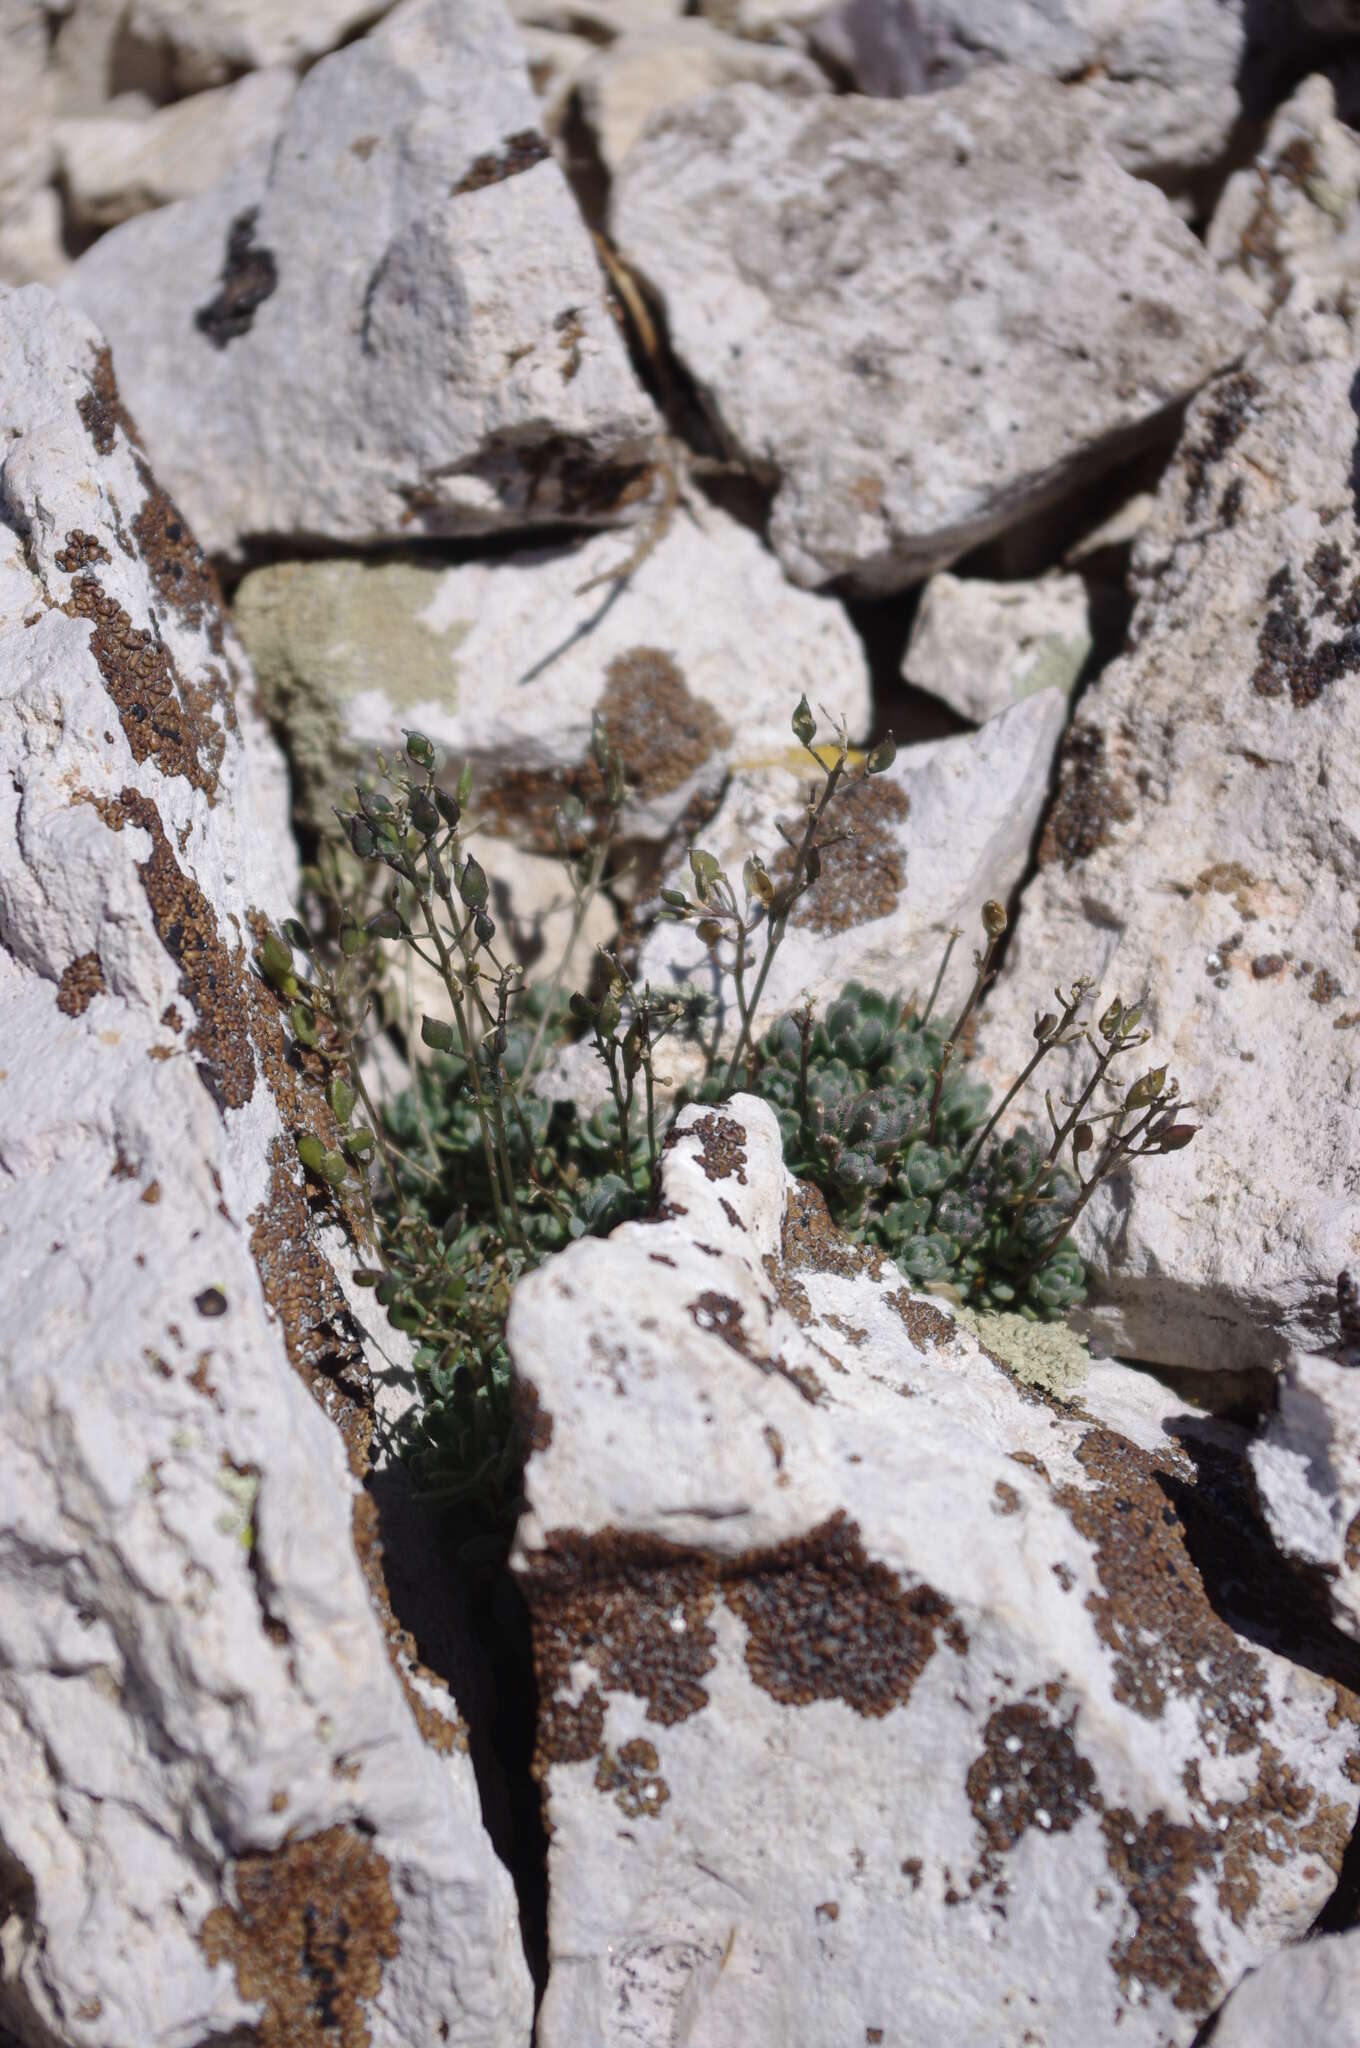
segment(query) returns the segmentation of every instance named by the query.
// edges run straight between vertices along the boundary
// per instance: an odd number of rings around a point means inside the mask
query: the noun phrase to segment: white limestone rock
[[[515,29],[498,0],[406,0],[369,36],[317,64],[301,82],[273,151],[245,161],[209,193],[122,224],[76,264],[66,290],[108,333],[125,395],[155,461],[210,553],[231,552],[247,537],[308,536],[361,543],[494,531],[559,519],[595,524],[638,515],[651,487],[656,413],[630,370],[586,227],[540,132]]]
[[[54,166],[50,127],[53,110],[52,84],[48,71],[48,16],[39,0],[0,0],[0,285],[26,283],[59,269],[50,232],[56,194],[46,191]]]
[[[1077,1233],[1098,1278],[1100,1307],[1087,1310],[1093,1336],[1118,1355],[1214,1370],[1267,1364],[1335,1337],[1335,1276],[1355,1258],[1357,1034],[1360,1029],[1360,682],[1360,637],[1354,624],[1360,557],[1353,489],[1355,331],[1325,310],[1304,321],[1283,314],[1240,373],[1218,383],[1195,404],[1135,556],[1140,594],[1127,649],[1088,690],[1066,744],[1060,786],[980,1037],[997,1073],[1011,1071],[1037,1009],[1051,1009],[1054,981],[1092,973],[1098,1002],[1149,992],[1145,1021],[1202,1128],[1191,1146],[1105,1184]]]
[[[56,129],[57,156],[74,223],[84,229],[101,229],[176,200],[211,190],[241,157],[273,143],[297,85],[292,70],[275,66],[138,117],[113,114],[64,120]]]
[[[1232,1994],[1211,2037],[1215,2048],[1296,2048],[1304,2040],[1309,2048],[1351,2048],[1356,2036],[1356,2016],[1360,2009],[1360,1928],[1324,1936],[1297,1945],[1269,1958]]]
[[[650,118],[665,108],[682,104],[727,85],[746,81],[798,100],[829,91],[827,76],[810,58],[796,51],[727,36],[703,20],[680,20],[659,28],[629,32],[595,55],[576,78],[581,110],[606,168],[612,175]]]
[[[660,297],[673,346],[736,456],[775,486],[770,538],[792,580],[812,586],[842,577],[862,593],[887,592],[922,578],[1046,506],[1129,450],[1215,370],[1238,356],[1257,325],[1156,190],[1121,173],[1059,88],[1013,70],[983,69],[952,91],[895,102],[839,97],[798,105],[753,86],[735,86],[659,118],[630,153],[615,182],[610,219],[622,256]]]
[[[1266,1521],[1281,1551],[1293,1561],[1322,1576],[1337,1628],[1360,1641],[1360,1322],[1349,1276],[1343,1276],[1337,1293],[1343,1336],[1340,1348],[1329,1354],[1292,1353],[1278,1385],[1276,1407],[1251,1450],[1252,1466]]]
[[[127,33],[142,43],[167,52],[173,88],[179,93],[191,93],[228,82],[242,72],[284,64],[295,66],[310,63],[389,11],[393,0],[133,0],[126,12]]]
[[[1090,607],[1084,579],[1074,574],[1056,574],[1030,581],[994,582],[940,572],[923,589],[902,667],[904,680],[942,699],[964,717],[980,724],[1017,700],[1048,687],[1069,695],[1091,650]]]
[[[827,815],[831,831],[851,829],[854,837],[824,853],[822,874],[793,913],[755,1016],[757,1032],[808,997],[816,1008],[853,979],[888,993],[928,995],[953,927],[963,930],[939,994],[941,1016],[957,1011],[973,979],[972,953],[981,941],[980,908],[991,897],[1006,902],[1025,869],[1043,810],[1067,709],[1062,694],[1049,688],[1018,703],[974,733],[901,750],[890,770],[866,781]],[[720,811],[694,838],[735,880],[739,896],[745,855],[756,851],[777,881],[784,843],[776,821],[795,825],[809,765],[795,748],[777,761],[736,769]],[[660,923],[643,943],[639,969],[655,986],[698,985],[723,1005],[724,1033],[736,1028],[732,992],[691,923]],[[668,879],[672,887],[693,888],[685,862]]]
[[[471,1765],[451,1701],[416,1668],[384,1600],[372,1502],[363,1490],[373,1369],[384,1360],[346,1310],[347,1240],[312,1221],[294,1143],[300,1129],[332,1135],[318,1081],[285,1062],[279,1002],[252,968],[253,917],[286,914],[297,882],[281,763],[250,702],[249,675],[204,561],[131,437],[99,334],[40,288],[0,293],[0,1403],[5,1416],[6,1478],[0,1501],[0,1862],[6,1874],[0,2022],[60,2048],[171,2048],[263,2029],[266,2039],[311,2039],[323,1963],[355,2039],[390,2048],[438,2037],[480,2048],[525,2048],[532,2010],[512,1888],[484,1833]]]
[[[686,1109],[664,1160],[657,1217],[573,1246],[517,1285],[508,1330],[532,1452],[514,1561],[531,1608],[540,1692],[538,1755],[550,1827],[549,1981],[536,2035],[543,2048],[781,2047],[791,2042],[983,2043],[1188,2048],[1201,2020],[1250,1967],[1306,1929],[1332,1888],[1356,1810],[1354,1695],[1308,1665],[1318,1648],[1296,1636],[1298,1663],[1259,1644],[1273,1589],[1253,1550],[1242,1433],[1192,1416],[1145,1374],[1104,1366],[1074,1411],[1029,1396],[934,1303],[908,1292],[894,1268],[839,1239],[817,1197],[787,1177],[769,1107],[741,1095],[718,1110]],[[1229,1580],[1261,1601],[1240,1634],[1225,1616]]]
[[[1292,301],[1305,305],[1328,290],[1340,294],[1355,279],[1360,262],[1360,138],[1336,117],[1335,89],[1327,78],[1317,74],[1305,80],[1277,112],[1255,163],[1229,178],[1205,239],[1210,254],[1231,286],[1259,311],[1269,316]]]
[[[803,690],[843,709],[856,737],[870,717],[868,674],[860,644],[839,602],[790,589],[757,537],[725,515],[698,502],[678,508],[666,535],[623,583],[608,581],[630,553],[620,534],[445,568],[415,563],[290,563],[254,572],[241,583],[234,608],[270,716],[285,731],[306,804],[328,806],[333,789],[378,747],[400,745],[402,729],[414,726],[447,750],[451,780],[472,759],[500,830],[543,852],[553,851],[552,811],[589,756],[593,712],[600,711],[627,766],[633,791],[622,822],[625,836],[657,840],[670,834],[695,801],[716,802],[731,764],[787,750],[791,714]]]

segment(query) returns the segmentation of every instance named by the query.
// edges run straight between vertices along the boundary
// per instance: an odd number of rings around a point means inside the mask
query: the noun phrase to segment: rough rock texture
[[[629,369],[587,231],[541,135],[514,28],[497,0],[407,0],[369,36],[318,64],[301,82],[275,150],[240,167],[210,193],[126,223],[96,244],[74,268],[67,290],[108,332],[122,383],[157,466],[211,553],[233,549],[244,536],[311,535],[362,543],[491,530],[559,519],[603,523],[641,512],[650,489],[655,413]]]
[[[631,153],[615,184],[611,220],[623,256],[660,294],[672,343],[736,454],[776,486],[770,538],[793,580],[812,585],[845,576],[860,590],[886,592],[921,578],[1039,509],[1118,456],[1243,347],[1255,325],[1159,193],[1119,171],[1057,87],[1009,70],[984,70],[951,92],[896,102],[836,98],[801,107],[751,86],[736,86],[660,118]]]
[[[42,190],[52,170],[51,118],[53,93],[47,72],[48,26],[46,11],[38,0],[0,0],[0,205],[0,284],[20,283],[59,272],[59,208],[54,222],[49,197]]]
[[[923,590],[901,670],[907,683],[939,697],[966,718],[980,723],[1017,700],[1049,687],[1069,695],[1091,650],[1090,608],[1084,579],[1071,574],[1011,583],[958,578],[941,571]]]
[[[1242,110],[1238,84],[1248,49],[1249,7],[1243,0],[1041,0],[916,0],[930,75],[936,83],[959,76],[983,63],[1013,63],[1072,83],[1070,91],[1107,149],[1125,169],[1174,187],[1223,159]]]
[[[174,90],[183,93],[223,84],[241,72],[284,63],[294,65],[316,59],[390,10],[392,0],[133,0],[126,17],[129,36],[167,53]]]
[[[1304,304],[1322,291],[1346,292],[1360,269],[1360,141],[1353,130],[1337,119],[1335,91],[1329,79],[1318,75],[1308,78],[1277,113],[1254,164],[1229,179],[1208,231],[1207,248],[1229,284],[1262,313],[1273,314],[1296,293]]]
[[[733,83],[750,82],[797,100],[828,91],[827,77],[812,60],[801,53],[727,36],[702,20],[681,20],[662,27],[624,35],[592,59],[577,78],[581,110],[607,170],[614,172],[646,123],[656,113]]]
[[[1292,1561],[1321,1576],[1336,1627],[1360,1640],[1360,1324],[1351,1298],[1349,1342],[1332,1355],[1293,1353],[1278,1385],[1276,1409],[1251,1451],[1252,1467],[1266,1520],[1281,1550]]]
[[[4,1929],[0,2016],[32,2043],[151,2048],[249,2036],[298,2048],[403,2048],[420,2039],[523,2048],[531,2008],[510,1881],[490,1852],[457,1711],[414,1658],[386,1603],[373,1503],[359,1485],[368,1458],[373,1350],[348,1312],[339,1277],[352,1256],[296,1164],[297,1131],[332,1132],[316,1072],[286,1059],[279,1003],[250,964],[257,918],[286,913],[295,883],[281,764],[248,701],[248,677],[204,559],[141,455],[96,331],[37,288],[0,295],[0,1388],[7,1450],[0,1513],[0,1864]]]
[[[718,1110],[687,1109],[664,1162],[658,1217],[573,1246],[516,1288],[508,1332],[534,1443],[516,1560],[533,1618],[540,1696],[538,1751],[550,1837],[550,1976],[537,2036],[543,2048],[690,2043],[709,2048],[775,2048],[791,2042],[979,2043],[1180,2048],[1247,1969],[1307,1926],[1331,1890],[1357,1805],[1360,1701],[1325,1672],[1334,1644],[1296,1639],[1297,1662],[1267,1646],[1293,1611],[1264,1544],[1244,1559],[1247,1482],[1241,1433],[1187,1415],[1157,1383],[1122,1366],[1095,1371],[1075,1412],[1026,1395],[940,1308],[834,1233],[817,1198],[785,1175],[773,1113],[744,1096]]]
[[[1356,1051],[1360,1038],[1360,551],[1354,491],[1356,333],[1337,317],[1320,311],[1306,322],[1284,316],[1241,372],[1219,382],[1195,404],[1138,550],[1140,596],[1127,651],[1085,695],[1065,748],[1061,782],[983,1032],[983,1046],[1008,1068],[1058,979],[1091,972],[1105,998],[1150,991],[1145,1020],[1204,1128],[1189,1148],[1105,1185],[1078,1233],[1102,1280],[1094,1332],[1120,1355],[1206,1368],[1236,1368],[1327,1345],[1335,1335],[1335,1276],[1357,1256]]]
[[[530,847],[553,852],[552,811],[588,761],[593,711],[604,717],[634,786],[625,830],[655,839],[671,831],[698,797],[712,807],[732,763],[786,752],[791,714],[802,691],[844,712],[853,735],[862,736],[869,718],[868,676],[861,647],[838,602],[791,590],[755,536],[711,507],[679,507],[664,538],[621,584],[610,578],[630,557],[626,537],[606,534],[579,545],[442,568],[414,563],[290,563],[252,573],[239,586],[235,617],[257,671],[265,707],[287,731],[305,802],[325,806],[336,780],[412,725],[446,748],[454,782],[465,757],[476,760],[496,815]],[[581,794],[601,793],[587,773]]]
[[[1025,870],[1046,797],[1067,708],[1059,692],[1046,690],[1001,713],[976,734],[904,748],[890,771],[867,781],[830,810],[829,828],[854,834],[825,854],[821,876],[794,912],[758,1007],[758,1030],[808,996],[816,1006],[851,979],[923,999],[933,983],[951,927],[964,931],[941,989],[941,1015],[957,1009],[972,979],[971,953],[981,940],[980,909],[988,897],[1006,901]],[[784,846],[776,820],[796,824],[807,759],[794,750],[780,764],[736,772],[718,815],[697,835],[697,843],[716,856],[740,889],[745,854],[756,850],[777,879]],[[692,924],[657,924],[643,945],[640,968],[658,987],[691,981],[731,1004],[730,983],[722,987]],[[691,887],[688,863],[668,879],[678,887]]]
[[[273,143],[297,84],[292,71],[280,65],[137,118],[113,114],[62,121],[56,130],[57,154],[73,222],[79,229],[104,229],[134,215],[213,188],[242,156]]]
[[[1309,2048],[1352,2048],[1356,2035],[1356,2016],[1360,2009],[1360,1928],[1327,1936],[1290,1948],[1267,1960],[1233,1993],[1211,2037],[1214,2048],[1295,2048],[1305,2039]]]

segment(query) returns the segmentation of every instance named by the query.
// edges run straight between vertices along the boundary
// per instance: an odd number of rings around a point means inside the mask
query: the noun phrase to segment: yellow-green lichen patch
[[[257,2028],[258,2048],[369,2048],[372,2039],[365,2007],[380,1993],[385,1964],[399,1953],[399,1911],[392,1890],[389,1865],[362,1834],[350,1826],[336,1826],[271,1852],[242,1856],[231,1874],[237,1905],[221,1905],[208,1914],[198,1937],[208,1962],[231,1965],[240,1997],[264,2006]]]
[[[953,1310],[954,1320],[970,1329],[989,1353],[1003,1361],[1024,1384],[1040,1389],[1062,1402],[1074,1401],[1089,1372],[1090,1358],[1085,1340],[1063,1323],[1039,1323],[1013,1313],[983,1313],[964,1307]]]

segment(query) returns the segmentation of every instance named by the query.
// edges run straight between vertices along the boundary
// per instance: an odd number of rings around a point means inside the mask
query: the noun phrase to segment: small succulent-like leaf
[[[454,1051],[456,1039],[453,1025],[446,1020],[435,1018],[423,1013],[421,1021],[421,1041],[432,1050],[446,1053]]]
[[[683,910],[689,908],[689,900],[683,891],[675,888],[661,888],[660,895],[663,903],[672,908]]]
[[[341,1126],[349,1123],[355,1104],[355,1093],[349,1081],[342,1074],[332,1074],[326,1090],[328,1103]]]
[[[341,952],[344,958],[349,959],[357,952],[363,941],[363,934],[357,924],[349,922],[342,926],[340,937]]]
[[[293,1004],[290,1010],[290,1022],[295,1035],[302,1044],[310,1048],[316,1047],[319,1041],[314,1014],[309,1004],[300,1000]]]
[[[720,864],[715,856],[701,849],[691,847],[689,853],[690,865],[700,903],[708,903],[714,886],[721,874]]]
[[[792,718],[792,728],[794,735],[803,746],[810,746],[816,734],[817,727],[805,694],[800,699]]]
[[[324,1152],[320,1170],[323,1178],[332,1186],[339,1186],[347,1179],[350,1167],[341,1152],[333,1150],[328,1150]]]
[[[305,1168],[311,1173],[319,1177],[323,1175],[326,1149],[318,1138],[309,1133],[301,1137],[297,1142],[298,1155]]]
[[[360,1127],[354,1130],[346,1132],[344,1136],[344,1144],[347,1151],[362,1158],[366,1157],[375,1149],[376,1139],[374,1132],[367,1127]]]

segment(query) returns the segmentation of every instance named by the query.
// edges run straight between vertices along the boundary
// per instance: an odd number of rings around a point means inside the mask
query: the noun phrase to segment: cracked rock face
[[[1354,1140],[1360,1012],[1360,537],[1354,500],[1356,333],[1329,309],[1285,313],[1243,366],[1196,401],[1134,558],[1139,598],[1127,649],[1086,693],[1065,744],[1059,789],[980,1038],[995,1075],[1013,1073],[1036,1010],[1050,1005],[1055,972],[1094,974],[1099,1000],[1150,992],[1145,1020],[1202,1127],[1192,1146],[1098,1192],[1077,1234],[1101,1284],[1092,1330],[1115,1354],[1209,1369],[1282,1362],[1291,1348],[1323,1349],[1335,1338],[1336,1275],[1353,1260],[1360,1175]]]
[[[518,1285],[508,1328],[531,1455],[515,1563],[531,1607],[540,1689],[538,1758],[551,1830],[550,1980],[537,2034],[546,2048],[687,2041],[713,2048],[808,2039],[863,2040],[1089,2043],[1184,2044],[1248,1968],[1307,1927],[1333,1887],[1360,1786],[1360,1701],[1337,1678],[1337,1638],[1278,1650],[1293,1610],[1266,1543],[1250,1544],[1243,1433],[1181,1412],[1174,1398],[1128,1367],[1098,1367],[1074,1409],[1028,1394],[932,1301],[909,1293],[892,1265],[840,1239],[816,1196],[787,1176],[769,1109],[741,1096],[718,1110],[686,1109],[664,1161],[657,1217],[575,1245]]]
[[[1252,1467],[1265,1518],[1281,1551],[1310,1575],[1320,1576],[1335,1627],[1360,1641],[1360,1329],[1351,1324],[1347,1343],[1331,1356],[1293,1353],[1278,1384],[1275,1410],[1251,1450]]]
[[[1257,325],[1156,190],[1119,170],[1078,108],[1044,80],[1005,68],[984,68],[951,91],[892,102],[843,97],[796,105],[751,85],[732,87],[658,118],[629,153],[614,185],[610,225],[623,257],[662,300],[672,345],[734,454],[775,488],[770,538],[792,579],[811,586],[842,577],[862,593],[885,593],[919,581],[1116,461],[1244,347]]]
[[[386,1604],[373,1503],[361,1487],[371,1429],[371,1368],[383,1362],[345,1305],[343,1238],[316,1222],[295,1153],[298,1131],[328,1131],[317,1072],[286,1060],[279,1002],[250,965],[258,919],[286,913],[296,886],[282,765],[249,700],[249,675],[203,555],[139,448],[97,331],[38,288],[0,294],[0,1388],[7,1477],[0,1506],[0,1861],[4,1955],[0,2016],[26,2038],[96,2048],[234,2038],[238,2027],[302,2047],[392,2048],[420,2039],[521,2048],[531,2005],[510,1884],[484,1836],[463,1730],[447,1693],[421,1670]]]
[[[234,551],[242,540],[304,535],[361,544],[441,534],[481,534],[543,522],[613,523],[646,509],[658,417],[629,368],[588,233],[541,133],[515,29],[497,0],[407,0],[366,37],[316,65],[301,82],[273,149],[244,159],[211,192],[121,225],[85,254],[62,289],[107,332],[126,395],[158,469],[212,554]]]
[[[1356,2015],[1360,2010],[1360,1928],[1347,1933],[1325,1936],[1270,1958],[1232,1995],[1211,2037],[1215,2048],[1295,2048],[1305,2027],[1308,2048],[1349,2048],[1355,2037]]]

